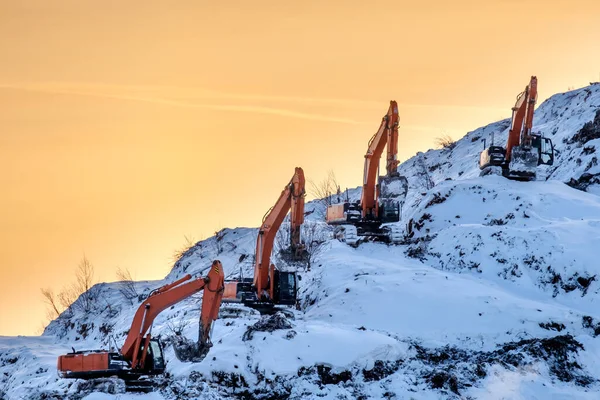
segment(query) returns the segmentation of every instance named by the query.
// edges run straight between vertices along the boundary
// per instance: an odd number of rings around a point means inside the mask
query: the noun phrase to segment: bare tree
[[[68,309],[70,310],[72,305],[77,299],[80,293],[77,293],[73,285],[65,288],[58,294],[59,301],[64,310]]]
[[[131,272],[127,269],[122,270],[119,266],[116,273],[117,277],[120,281],[119,286],[119,290],[122,295],[133,304],[133,299],[138,298],[139,294],[136,288],[134,280],[132,277]]]
[[[337,198],[340,194],[340,187],[334,174],[333,170],[329,170],[327,175],[322,181],[317,183],[310,181],[310,194],[314,196],[318,201],[326,206],[333,204],[337,202]]]
[[[79,294],[79,301],[75,302],[79,308],[85,312],[88,312],[92,310],[95,300],[96,295],[95,291],[90,290],[94,284],[94,267],[87,257],[84,255],[77,268],[75,277],[77,278],[72,290],[74,294]]]
[[[445,134],[443,136],[436,138],[435,142],[437,146],[446,149],[452,150],[456,145],[456,141],[452,139],[449,135]]]
[[[44,300],[48,307],[47,312],[47,316],[49,320],[57,318],[64,309],[60,303],[59,297],[57,297],[52,289],[46,289],[42,288],[41,291]]]
[[[42,287],[41,292],[47,307],[46,314],[47,322],[52,321],[65,312],[72,312],[73,308],[87,312],[91,311],[97,299],[97,290],[93,289],[94,283],[94,267],[84,254],[75,272],[75,282],[63,288],[60,292],[56,293],[51,289]]]
[[[417,172],[417,176],[421,178],[420,181],[422,186],[425,190],[429,190],[435,186],[435,184],[432,179],[430,175],[422,151],[417,154],[417,159],[416,163],[418,168]]]

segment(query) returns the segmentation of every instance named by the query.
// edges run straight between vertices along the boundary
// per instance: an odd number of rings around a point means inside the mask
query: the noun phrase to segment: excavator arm
[[[537,98],[537,78],[532,76],[528,85],[523,92],[519,94],[515,105],[512,109],[512,118],[506,148],[506,159],[510,162],[513,147],[523,144],[530,146],[532,125],[533,123],[534,109]]]
[[[301,240],[301,227],[304,221],[305,189],[305,180],[303,171],[301,168],[297,168],[289,186],[291,199],[290,210],[290,244],[292,252],[296,258],[299,258],[304,250],[304,245]]]
[[[362,197],[361,196],[362,213],[362,217],[365,218],[370,215],[378,216],[378,197],[377,180],[380,160],[384,149],[387,143],[387,161],[386,166],[388,175],[395,175],[398,164],[397,155],[399,114],[396,101],[390,101],[390,106],[387,113],[382,119],[381,125],[375,135],[371,138],[367,152],[365,156]]]
[[[305,176],[302,168],[296,167],[295,172],[292,178],[281,193],[276,203],[267,213],[264,218],[258,233],[255,257],[254,279],[253,284],[256,290],[257,298],[260,300],[266,297],[273,299],[274,295],[273,273],[274,267],[270,263],[271,254],[276,234],[288,211],[290,211],[291,231],[290,238],[292,250],[294,252],[302,251],[303,247],[300,238],[300,229],[304,219]]]
[[[145,301],[141,304],[136,313],[121,351],[124,358],[131,361],[132,369],[141,368],[144,364],[150,340],[150,334],[146,335],[154,320],[162,311],[204,289],[201,314],[199,346],[210,346],[210,329],[213,322],[217,318],[224,289],[224,272],[220,261],[215,259],[207,276],[191,280],[193,276],[189,274],[178,280],[153,291]]]

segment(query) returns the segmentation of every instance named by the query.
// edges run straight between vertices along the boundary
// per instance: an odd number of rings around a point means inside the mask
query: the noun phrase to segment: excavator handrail
[[[261,228],[269,214],[273,209],[276,206],[272,205],[274,206],[271,206],[263,216],[261,222]]]

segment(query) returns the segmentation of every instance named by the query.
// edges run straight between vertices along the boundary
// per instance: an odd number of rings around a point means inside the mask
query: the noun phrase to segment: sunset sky
[[[533,74],[539,78],[539,103],[550,95],[600,79],[600,4],[599,0],[309,1],[186,1],[0,0],[0,229],[0,335],[35,334],[46,317],[40,287],[59,289],[71,282],[73,272],[84,253],[94,263],[99,281],[114,281],[117,267],[128,268],[136,279],[162,279],[169,271],[173,251],[183,244],[185,234],[199,240],[224,227],[257,226],[297,167],[303,167],[308,181],[320,181],[331,168],[344,188],[361,185],[364,151],[393,98],[400,104],[400,161],[435,146],[435,138],[447,134],[455,139],[482,125],[510,116],[510,108]]]

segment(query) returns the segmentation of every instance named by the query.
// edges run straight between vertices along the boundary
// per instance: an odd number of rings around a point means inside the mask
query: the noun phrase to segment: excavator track
[[[348,245],[355,246],[357,245],[359,240],[358,231],[356,227],[352,225],[341,225],[335,227],[334,233],[334,237],[343,242],[347,243]]]
[[[396,244],[401,244],[404,239],[405,233],[403,229],[399,226],[395,224],[383,227],[383,229],[386,234],[389,243]]]
[[[154,381],[144,376],[138,374],[130,373],[123,377],[125,384],[125,392],[142,393],[150,393],[156,389],[156,385]]]

